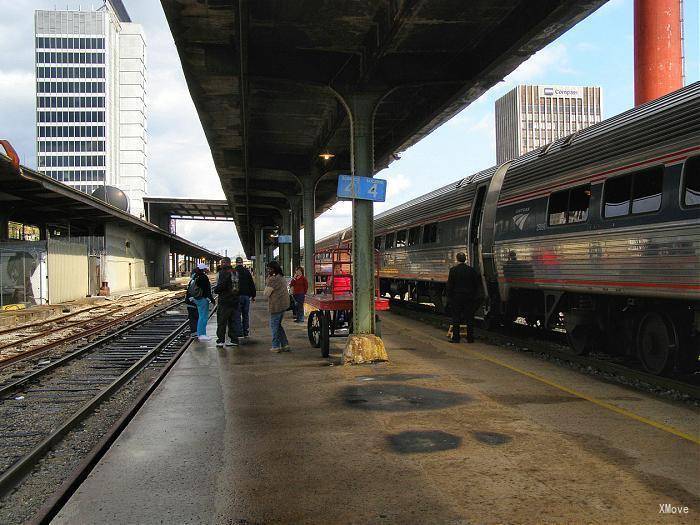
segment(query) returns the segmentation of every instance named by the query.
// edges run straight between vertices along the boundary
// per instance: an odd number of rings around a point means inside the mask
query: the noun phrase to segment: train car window
[[[634,174],[633,185],[632,214],[636,214],[653,212],[660,209],[662,200],[663,172],[661,169],[652,169]]]
[[[422,243],[424,244],[437,242],[437,237],[438,223],[431,223],[424,225],[422,239]]]
[[[549,199],[548,216],[548,223],[550,226],[579,223],[587,221],[591,194],[590,185],[587,185],[561,191],[552,194]]]
[[[610,179],[605,182],[604,197],[604,218],[610,218],[624,216],[630,214],[630,200],[632,181],[632,175],[626,175],[624,176]]]
[[[695,157],[687,160],[685,166],[683,200],[685,206],[700,206],[700,157]]]
[[[586,222],[588,219],[591,190],[590,185],[586,185],[570,189],[567,219],[567,224]]]
[[[407,234],[407,230],[403,230],[396,232],[396,246],[397,248],[401,248],[406,247]]]
[[[374,249],[377,250],[381,250],[382,248],[382,236],[376,236],[374,240]]]
[[[418,244],[420,240],[420,226],[415,226],[417,227],[410,228],[408,231],[408,246],[412,246]]]
[[[385,249],[395,248],[395,233],[387,233],[385,239],[385,246],[384,244]]]
[[[552,194],[549,199],[548,222],[549,226],[566,224],[566,220],[569,195],[569,190],[566,190],[558,192]]]

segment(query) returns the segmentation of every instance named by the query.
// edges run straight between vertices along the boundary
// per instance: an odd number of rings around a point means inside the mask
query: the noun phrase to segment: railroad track
[[[169,305],[111,334],[70,353],[54,363],[0,386],[0,498],[4,498],[23,481],[43,458],[73,430],[93,414],[101,404],[110,399],[145,370],[167,370],[191,340],[186,333],[187,315],[182,301],[176,305]]]
[[[0,332],[0,369],[27,358],[37,356],[64,344],[103,332],[143,313],[164,300],[173,299],[175,294],[148,294],[159,296],[143,304],[143,297],[130,298],[124,303],[85,309],[67,315],[6,329]],[[109,310],[105,312],[99,311],[103,308]]]
[[[566,337],[563,333],[548,331],[524,325],[515,325],[509,328],[503,328],[499,331],[476,327],[477,336],[498,344],[541,354],[565,362],[573,364],[589,372],[604,374],[606,378],[617,382],[634,386],[639,385],[660,393],[675,392],[692,401],[700,401],[700,374],[691,374],[680,377],[657,376],[635,367],[635,363],[623,360],[613,361],[607,355],[593,354],[585,356],[575,355],[567,351]],[[392,311],[400,315],[405,315],[447,330],[451,321],[446,315],[437,313],[434,309],[426,305],[392,300]]]

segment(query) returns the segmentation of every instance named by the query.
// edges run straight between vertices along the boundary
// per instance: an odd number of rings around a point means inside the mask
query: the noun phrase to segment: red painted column
[[[658,98],[682,87],[682,52],[681,29],[681,0],[634,0],[634,51],[635,73],[635,106]]]

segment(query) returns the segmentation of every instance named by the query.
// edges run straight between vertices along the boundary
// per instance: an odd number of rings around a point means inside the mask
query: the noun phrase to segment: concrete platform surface
[[[252,343],[236,348],[217,349],[213,344],[194,343],[53,522],[57,524],[133,524],[169,523],[254,524],[272,523],[471,524],[508,523],[699,523],[700,506],[700,459],[698,410],[668,402],[521,354],[481,343],[450,345],[440,330],[389,313],[383,314],[383,336],[391,362],[357,367],[338,366],[343,339],[333,339],[331,360],[322,359],[318,350],[309,347],[304,326],[284,321],[294,351],[288,354],[269,353],[270,339],[264,302],[254,303]],[[664,504],[688,508],[688,514],[660,512]]]

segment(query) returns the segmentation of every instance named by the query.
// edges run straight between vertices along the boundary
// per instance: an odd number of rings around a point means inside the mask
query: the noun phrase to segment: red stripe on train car
[[[630,282],[610,281],[588,280],[549,279],[521,278],[506,278],[505,282],[517,282],[535,284],[561,284],[584,285],[591,285],[608,287],[633,288],[660,288],[681,289],[700,290],[700,283],[695,284],[683,283],[665,283],[643,282]]]

